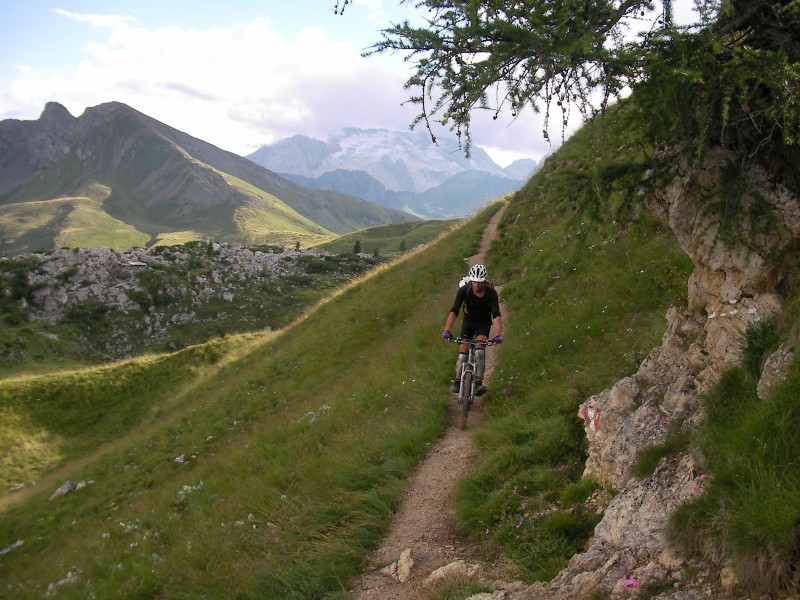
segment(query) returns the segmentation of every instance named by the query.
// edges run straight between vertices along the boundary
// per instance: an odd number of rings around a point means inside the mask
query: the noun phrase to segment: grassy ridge
[[[122,251],[135,247],[145,247],[151,240],[151,236],[107,214],[102,206],[102,200],[83,197],[70,197],[0,206],[0,230],[4,237],[4,249],[7,254],[16,254],[60,247],[75,247],[86,248],[102,246]],[[266,206],[252,207],[240,207],[235,211],[233,221],[238,234],[231,237],[244,243],[294,245],[299,241],[304,248],[329,239],[335,235],[295,213],[283,203],[273,198],[271,202],[267,199],[268,195],[262,192],[258,195]],[[157,245],[169,245],[185,243],[204,238],[205,234],[195,231],[162,231],[155,236]]]
[[[333,240],[318,245],[319,248],[338,254],[353,252],[356,242],[360,243],[362,253],[385,255],[398,254],[429,242],[457,223],[454,219],[443,221],[428,221],[404,223],[376,226],[343,235]]]
[[[224,178],[233,186],[258,199],[254,206],[242,206],[235,209],[234,220],[238,234],[237,238],[251,244],[268,244],[293,245],[297,241],[304,248],[335,237],[333,233],[304,217],[278,198],[235,177],[220,173]]]
[[[502,298],[510,309],[501,360],[484,401],[486,416],[478,439],[485,461],[462,484],[457,503],[463,530],[484,547],[487,554],[505,563],[516,577],[547,580],[555,575],[591,536],[599,517],[582,504],[599,486],[581,478],[585,460],[585,433],[577,413],[580,402],[636,371],[640,362],[663,336],[667,308],[682,301],[692,264],[678,247],[671,232],[636,207],[635,191],[646,161],[638,152],[597,153],[594,148],[623,148],[631,136],[621,114],[608,116],[603,133],[586,127],[561,147],[517,196],[504,215],[500,237],[488,255],[490,278],[503,285]]]
[[[20,598],[37,597],[51,584],[76,573],[76,581],[58,588],[62,597],[194,597],[329,598],[356,574],[366,553],[378,540],[399,497],[405,477],[444,424],[446,388],[453,352],[437,336],[465,257],[474,253],[489,214],[483,214],[435,247],[421,251],[335,296],[282,334],[265,340],[259,347],[170,396],[174,385],[157,374],[178,372],[162,363],[140,364],[138,379],[149,379],[153,386],[142,393],[121,394],[116,388],[114,372],[97,373],[97,382],[80,412],[53,401],[48,408],[65,413],[54,420],[69,421],[69,412],[91,418],[92,405],[99,408],[123,397],[129,408],[128,433],[120,431],[121,421],[100,419],[94,425],[122,441],[62,472],[64,478],[94,483],[49,503],[54,486],[29,492],[25,501],[6,506],[0,521],[0,542],[24,540],[25,544],[0,559],[2,589]],[[12,392],[7,381],[3,407],[21,420],[35,421],[32,400],[21,387]],[[40,419],[41,437],[52,433]]]
[[[0,429],[0,489],[6,490],[16,483],[38,480],[47,469],[57,468],[82,457],[128,433],[133,425],[151,425],[187,401],[181,389],[203,377],[228,355],[250,340],[254,336],[237,336],[218,339],[171,354],[149,356],[113,365],[52,375],[8,379],[0,383],[0,416],[6,425]]]
[[[0,231],[4,232],[6,248],[19,252],[54,247],[84,247],[103,246],[125,250],[134,246],[142,246],[148,241],[149,236],[122,222],[109,216],[102,210],[102,200],[86,197],[70,197],[51,200],[7,205],[0,208]]]

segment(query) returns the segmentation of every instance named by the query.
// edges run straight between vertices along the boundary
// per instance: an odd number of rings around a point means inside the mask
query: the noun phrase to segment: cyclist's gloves
[[[452,335],[450,331],[446,330],[444,330],[441,335],[443,339],[447,340],[451,340],[453,336]]]
[[[501,344],[503,341],[503,337],[502,335],[498,335],[492,339],[492,342],[495,344]]]

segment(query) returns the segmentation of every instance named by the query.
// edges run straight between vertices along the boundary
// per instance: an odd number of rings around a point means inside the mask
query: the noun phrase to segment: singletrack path
[[[478,565],[478,569],[485,574],[486,567],[481,565],[479,550],[462,539],[456,531],[453,510],[454,493],[458,480],[469,472],[478,455],[469,431],[481,425],[482,407],[479,399],[469,412],[467,430],[460,429],[460,408],[452,395],[449,406],[449,424],[443,435],[431,448],[409,480],[409,485],[387,535],[369,559],[368,568],[364,575],[355,580],[351,594],[352,600],[422,600],[426,598],[427,578],[433,571],[462,560],[469,566]],[[506,203],[492,218],[483,234],[478,253],[467,260],[469,265],[484,262],[487,251],[496,234],[498,224],[506,208]],[[381,572],[396,562],[409,551],[414,566],[404,572],[402,561],[394,575]],[[491,386],[491,372],[495,363],[495,347],[488,347],[486,354],[485,380]],[[501,304],[504,328],[508,321],[506,307]],[[448,394],[448,389],[443,387],[441,394]]]

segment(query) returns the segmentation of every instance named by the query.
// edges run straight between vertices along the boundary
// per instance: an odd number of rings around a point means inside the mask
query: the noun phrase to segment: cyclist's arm
[[[467,286],[460,288],[456,295],[453,305],[447,319],[446,324],[444,329],[447,331],[451,331],[461,307],[466,297]]]
[[[502,335],[502,320],[499,314],[494,317],[493,321],[494,333],[496,337]]]
[[[499,303],[499,296],[496,290],[493,289],[493,294],[491,310],[491,314],[494,328],[495,336],[502,336],[502,321]]]
[[[451,330],[455,322],[457,316],[456,313],[455,313],[451,311],[448,316],[444,330],[448,331],[452,331]]]
[[[462,286],[458,291],[456,295],[451,309],[451,313],[455,315],[453,318],[458,315],[459,311],[465,300],[468,286]]]

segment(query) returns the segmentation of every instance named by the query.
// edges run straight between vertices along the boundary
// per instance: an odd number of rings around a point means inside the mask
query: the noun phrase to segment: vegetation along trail
[[[453,575],[479,569],[478,551],[457,535],[453,510],[453,502],[456,485],[476,461],[477,455],[469,429],[480,425],[482,413],[480,402],[470,412],[467,430],[460,428],[460,408],[453,398],[448,406],[449,413],[448,426],[441,438],[434,444],[409,480],[408,487],[387,535],[370,558],[367,572],[354,582],[352,593],[353,600],[407,600],[422,599],[431,574],[441,568]],[[484,261],[485,257],[507,205],[506,203],[492,218],[482,236],[478,253],[467,259],[469,265]],[[496,347],[489,347],[486,353],[486,380],[491,381],[491,372],[496,360]],[[504,321],[508,319],[505,305],[501,305]]]

